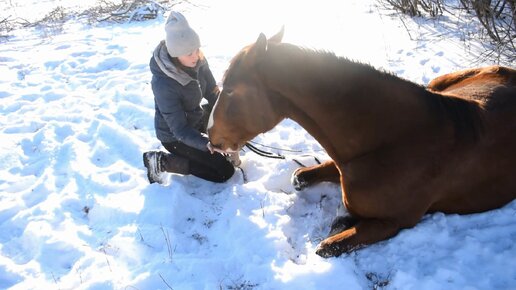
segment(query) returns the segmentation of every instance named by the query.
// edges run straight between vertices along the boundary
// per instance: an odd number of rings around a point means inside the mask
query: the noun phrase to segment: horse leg
[[[291,180],[292,184],[296,190],[300,190],[310,185],[314,184],[318,182],[327,181],[334,182],[338,183],[340,179],[340,174],[333,160],[330,160],[314,166],[298,168],[293,174]]]
[[[361,219],[352,227],[330,236],[321,242],[317,248],[316,253],[322,257],[326,258],[331,257],[337,257],[344,253],[348,253],[363,246],[387,239],[397,234],[401,228],[397,222],[391,220],[369,219]]]
[[[352,216],[348,215],[344,216],[338,216],[334,219],[330,228],[330,233],[329,231],[328,237],[330,237],[340,233],[350,228],[355,225],[358,221],[358,219]]]

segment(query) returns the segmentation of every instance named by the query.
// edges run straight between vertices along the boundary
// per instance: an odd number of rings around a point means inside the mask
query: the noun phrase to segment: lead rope
[[[287,158],[283,155],[282,155],[275,153],[265,151],[258,148],[248,142],[245,145],[245,146],[258,155],[269,158],[278,159],[285,159]]]
[[[263,157],[275,159],[286,159],[286,156],[276,153],[268,152],[258,148],[250,143],[251,141],[250,142],[246,142],[245,146],[258,155]],[[278,150],[294,152],[300,152],[302,151],[297,151],[285,149],[276,148],[253,142],[254,143],[264,147],[266,147]],[[316,156],[307,154],[300,155],[302,156],[309,156],[313,157],[317,164],[321,164],[321,162]],[[291,159],[301,167],[308,167],[298,160],[294,158]],[[239,169],[241,169],[244,176],[245,176],[245,174],[241,168]]]
[[[250,142],[246,142],[245,145],[249,150],[260,156],[268,158],[277,159],[281,159],[285,160],[287,156],[281,155],[283,154],[269,152],[258,148],[250,143],[251,142],[257,144],[261,146],[270,148],[283,151],[298,152],[302,152],[300,151],[295,151],[293,150],[276,148],[269,146],[250,141]],[[240,163],[239,165],[234,167],[239,168],[242,173],[244,183],[247,183],[247,176],[244,170],[240,167]],[[300,156],[309,156],[313,157],[317,164],[321,164],[321,162],[316,156],[308,154],[304,154]],[[301,167],[308,167],[298,160],[294,158],[290,159],[293,161]],[[228,159],[231,162],[235,165],[232,160]]]

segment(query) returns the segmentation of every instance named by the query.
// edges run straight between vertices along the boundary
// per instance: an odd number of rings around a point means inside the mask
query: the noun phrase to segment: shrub
[[[441,15],[448,6],[455,9],[465,9],[467,13],[471,14],[478,19],[483,28],[483,33],[489,36],[489,40],[495,47],[498,52],[507,57],[510,62],[516,60],[516,0],[457,0],[453,1],[437,0],[378,0],[387,6],[410,16],[426,16],[435,17]]]

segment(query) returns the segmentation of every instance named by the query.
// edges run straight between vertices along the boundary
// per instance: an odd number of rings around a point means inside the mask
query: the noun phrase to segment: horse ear
[[[269,42],[272,43],[277,43],[275,44],[281,43],[284,33],[284,26],[283,24],[280,31],[270,38],[269,37]]]
[[[267,42],[268,42],[265,35],[262,33],[261,32],[254,46],[259,51],[265,51],[267,47]]]
[[[250,48],[247,54],[251,59],[257,59],[264,54],[267,48],[267,40],[266,36],[262,33],[261,33],[258,38],[256,42]]]

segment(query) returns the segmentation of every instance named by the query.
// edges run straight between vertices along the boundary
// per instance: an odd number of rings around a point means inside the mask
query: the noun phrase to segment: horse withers
[[[286,117],[294,120],[316,139],[332,159],[319,165],[299,169],[293,173],[293,183],[297,190],[320,181],[335,181],[341,184],[343,202],[349,215],[334,220],[328,237],[319,244],[316,253],[324,257],[337,256],[396,235],[401,229],[414,227],[426,213],[435,212],[466,214],[486,211],[503,206],[516,198],[516,70],[498,66],[466,70],[442,76],[432,81],[427,88],[378,70],[370,66],[345,59],[328,52],[316,51],[281,42],[283,31],[268,40],[262,33],[256,42],[244,48],[232,59],[223,81],[223,89],[210,117],[208,133],[213,146],[226,151],[235,151],[259,134],[270,130]]]

